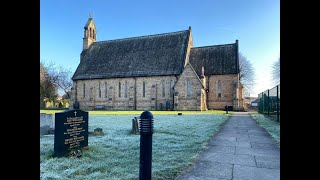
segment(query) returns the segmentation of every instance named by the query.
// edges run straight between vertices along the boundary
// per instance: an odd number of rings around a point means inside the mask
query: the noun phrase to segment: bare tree
[[[71,77],[72,71],[69,69],[64,68],[61,66],[59,66],[58,70],[57,68],[57,72],[58,78],[57,85],[67,96],[69,100],[71,96],[71,88],[73,84]]]
[[[276,85],[280,84],[280,58],[279,56],[278,60],[273,63],[272,68],[272,81],[274,85]]]
[[[57,87],[55,83],[56,80],[55,79],[50,73],[50,66],[46,66],[43,62],[40,62],[40,100],[42,100],[46,98],[50,100],[54,100],[57,96]]]
[[[43,63],[41,61],[40,64],[40,84],[44,82],[46,79],[46,74],[47,72],[45,67]]]
[[[247,93],[253,92],[253,89],[255,85],[255,75],[253,67],[251,61],[250,61],[241,53],[239,53],[239,69],[240,73],[239,77],[240,81],[244,88],[244,91]]]
[[[57,96],[57,91],[60,90],[64,92],[67,96],[69,99],[71,95],[71,93],[70,95],[72,85],[71,74],[72,73],[70,69],[65,68],[61,66],[57,67],[52,61],[48,64],[40,63],[40,88],[43,87],[41,92],[40,93],[40,97],[42,91],[44,95],[45,93],[49,94],[54,92],[56,96],[50,96],[50,100]],[[51,87],[51,89],[47,89],[49,84]],[[47,83],[42,83],[44,81]]]

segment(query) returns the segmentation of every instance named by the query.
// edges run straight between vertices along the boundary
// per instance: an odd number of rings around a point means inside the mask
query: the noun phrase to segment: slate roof
[[[113,40],[94,42],[85,53],[81,61],[72,78],[73,80],[88,79],[110,78],[123,77],[152,76],[173,75],[177,75],[181,74],[183,69],[190,32],[189,30],[137,37]]]
[[[189,61],[192,65],[196,72],[200,77],[201,74],[201,68],[204,67],[204,74],[207,75],[213,75],[232,74],[236,74],[239,72],[238,55],[238,44],[236,40],[236,43],[231,44],[217,45],[211,46],[197,47],[191,48],[190,56],[189,57]]]

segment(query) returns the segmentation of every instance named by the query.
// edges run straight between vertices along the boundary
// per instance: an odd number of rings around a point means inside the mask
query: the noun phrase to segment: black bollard
[[[147,111],[144,111],[140,116],[139,124],[140,138],[140,163],[139,176],[139,180],[151,180],[152,160],[152,144],[153,124],[153,116],[151,112]]]

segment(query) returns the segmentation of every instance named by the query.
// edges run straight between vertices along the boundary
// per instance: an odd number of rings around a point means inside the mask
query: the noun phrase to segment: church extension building
[[[80,55],[80,62],[73,76],[72,100],[70,104],[77,103],[81,109],[85,109],[89,110],[98,108],[108,110],[193,110],[224,109],[226,105],[233,106],[234,110],[243,110],[242,90],[242,86],[239,80],[239,54],[238,39],[235,43],[200,47],[193,47],[193,40],[191,26],[188,30],[159,34],[104,41],[96,41],[96,37],[97,31],[92,17],[90,17],[87,22],[84,28],[83,49]]]

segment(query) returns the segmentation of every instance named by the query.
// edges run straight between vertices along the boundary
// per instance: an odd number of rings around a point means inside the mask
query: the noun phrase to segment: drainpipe
[[[172,90],[173,88],[172,92],[173,90],[172,97],[172,103],[173,101],[172,105],[171,110],[174,110],[174,97],[175,91],[173,86]]]
[[[210,84],[210,79],[211,75],[208,75],[208,79],[207,88],[207,92],[206,101],[207,109],[209,109],[208,106],[209,92],[211,91],[209,90]]]
[[[137,110],[136,104],[137,100],[136,99],[136,93],[137,95],[136,91],[137,87],[136,84],[136,80],[137,80],[135,76],[134,78],[135,82],[134,89],[134,110]]]
[[[157,105],[157,82],[155,85],[156,90],[155,91],[155,110],[158,110]]]

